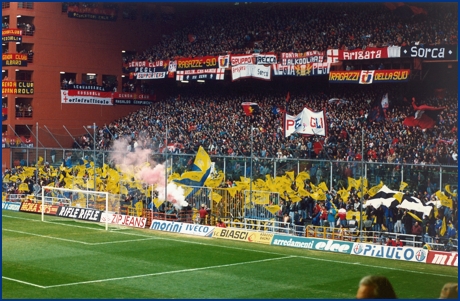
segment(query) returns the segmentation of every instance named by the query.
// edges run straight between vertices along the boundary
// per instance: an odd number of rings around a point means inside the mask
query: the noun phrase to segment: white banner
[[[147,73],[143,72],[145,73],[135,73],[136,79],[162,79],[166,78],[166,72],[157,72]]]
[[[351,255],[358,255],[370,257],[391,259],[395,260],[399,260],[417,262],[426,263],[428,252],[429,251],[421,248],[411,247],[400,247],[377,245],[361,243],[355,243],[352,250]]]
[[[68,104],[80,104],[103,105],[113,105],[112,97],[112,93],[110,92],[87,91],[77,90],[61,90],[61,103]]]
[[[255,63],[256,65],[275,64],[277,63],[277,58],[275,54],[254,54],[255,59]]]
[[[293,116],[286,114],[284,130],[285,130],[285,137],[287,137],[294,133],[310,135],[326,136],[326,130],[327,128],[326,119],[323,111],[319,112],[314,112],[306,108],[304,108],[301,113],[296,116]]]
[[[251,78],[249,77],[257,78],[265,80],[270,80],[271,78],[271,69],[270,65],[266,66],[262,65],[242,65],[238,66],[233,66],[232,69],[232,81],[234,81],[240,78]]]
[[[152,220],[152,223],[150,227],[151,230],[155,230],[167,232],[186,234],[207,237],[211,237],[213,232],[215,228],[214,226],[200,225],[191,224],[179,222],[168,221],[156,220]]]
[[[114,213],[110,213],[102,212],[100,221],[101,223],[105,223],[106,221],[111,224],[118,224],[118,225],[134,227],[139,228],[145,228],[147,219],[142,217],[123,215]]]

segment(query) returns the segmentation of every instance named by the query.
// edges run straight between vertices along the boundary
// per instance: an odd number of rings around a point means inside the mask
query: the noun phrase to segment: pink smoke
[[[179,210],[183,206],[187,206],[188,204],[185,200],[183,188],[178,186],[173,182],[169,182],[165,190],[166,181],[165,166],[164,164],[160,164],[150,159],[151,150],[138,148],[133,152],[128,151],[128,141],[121,139],[115,141],[109,158],[117,165],[118,165],[122,173],[131,173],[135,170],[135,179],[144,183],[151,185],[156,185],[156,191],[158,191],[158,198],[161,200],[166,200],[170,202]],[[150,166],[145,166],[147,161]],[[164,197],[167,190],[167,198]]]

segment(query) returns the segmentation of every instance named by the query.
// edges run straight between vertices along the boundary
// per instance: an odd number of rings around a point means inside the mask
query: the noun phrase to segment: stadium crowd
[[[458,98],[457,91],[446,90],[439,94],[429,90],[409,92],[404,84],[384,84],[355,87],[336,85],[303,88],[289,91],[264,85],[249,88],[233,84],[225,89],[221,86],[190,87],[103,126],[99,125],[95,146],[90,133],[78,138],[73,147],[85,150],[110,150],[116,139],[127,138],[131,149],[151,149],[154,154],[166,151],[166,128],[168,145],[173,153],[195,154],[202,145],[211,156],[250,157],[251,153],[250,129],[253,124],[253,153],[256,163],[253,170],[254,176],[261,178],[270,173],[274,161],[282,163],[294,159],[319,159],[343,163],[339,167],[339,179],[359,178],[359,161],[379,163],[370,165],[369,175],[378,184],[384,175],[396,172],[405,165],[413,193],[425,203],[433,199],[439,183],[438,165],[458,165]],[[252,3],[248,5],[226,6],[224,10],[204,9],[196,15],[196,20],[173,34],[164,36],[160,43],[136,55],[125,57],[124,63],[134,60],[156,60],[234,53],[272,52],[302,52],[310,50],[349,49],[398,45],[457,44],[457,10],[448,5],[424,4],[428,14],[390,9],[382,3],[346,3],[258,4]],[[437,216],[422,217],[421,233],[414,219],[402,210],[391,210],[382,206],[378,209],[365,208],[373,230],[380,231],[385,228],[392,232],[419,235],[431,243],[439,234],[443,216],[452,229],[457,229],[457,197],[452,208],[440,207]],[[343,201],[336,192],[329,191],[324,206],[309,197],[301,201],[285,204],[283,215],[292,216],[291,222],[296,223],[301,217],[319,224],[326,223],[332,204],[347,211],[359,212],[360,198],[353,189],[347,201]],[[328,133],[326,137],[293,135],[285,138],[283,130],[283,112],[296,116],[305,105],[314,111],[326,110]],[[416,105],[446,107],[437,114],[434,127],[425,129],[403,125],[406,117],[415,116],[412,97]],[[308,167],[313,184],[318,184],[327,178],[324,165],[312,163]],[[247,101],[256,102],[260,107],[261,114],[254,118],[245,116],[240,104]],[[383,109],[381,104],[382,96],[388,92],[390,103],[389,109]],[[44,177],[38,181],[40,186],[56,182],[56,178]],[[35,178],[27,179],[29,192],[34,191]],[[10,193],[19,192],[17,183],[6,188]],[[21,172],[20,166],[6,172],[11,176]],[[446,231],[446,238],[456,237],[456,232]],[[399,185],[401,178],[395,177],[388,179]],[[123,86],[123,90],[133,91],[134,87]],[[230,166],[233,172],[243,167]]]
[[[195,13],[195,18],[173,34],[165,34],[159,43],[142,52],[127,58],[124,63],[134,60],[147,60],[152,61],[185,57],[261,52],[303,52],[311,50],[324,51],[328,49],[337,49],[350,50],[371,47],[422,45],[457,44],[457,9],[445,4],[428,3],[422,4],[424,8],[407,6],[399,7],[388,7],[383,3],[337,3],[257,3],[204,7]]]

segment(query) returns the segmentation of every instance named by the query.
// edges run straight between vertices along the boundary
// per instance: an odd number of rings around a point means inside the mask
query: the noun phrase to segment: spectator
[[[389,280],[385,276],[369,275],[371,276],[366,276],[361,279],[359,283],[359,286],[356,297],[358,299],[397,299],[396,294]]]
[[[220,219],[218,219],[216,225],[216,227],[226,228],[226,224]]]
[[[204,225],[206,222],[206,218],[208,214],[208,212],[205,204],[203,204],[202,203],[201,208],[199,211],[199,224]]]
[[[458,283],[446,283],[441,290],[439,299],[458,299]]]
[[[396,247],[403,247],[404,245],[402,241],[401,241],[399,237],[397,237],[394,244]]]

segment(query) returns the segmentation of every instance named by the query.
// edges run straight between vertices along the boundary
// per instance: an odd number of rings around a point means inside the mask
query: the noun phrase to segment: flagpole
[[[251,156],[250,161],[250,203],[252,206],[252,191],[253,173],[253,123],[251,120],[251,135],[250,152]]]
[[[361,243],[363,238],[362,234],[363,220],[362,221],[363,215],[363,211],[364,191],[363,187],[364,179],[364,132],[364,127],[362,127],[362,135],[361,158],[361,189],[360,208],[360,241]]]
[[[165,125],[165,131],[166,129],[165,136],[165,147],[167,148],[164,148],[165,152],[165,196],[164,205],[166,206],[167,197],[167,193],[168,175],[167,171],[168,165],[168,125],[166,120]],[[165,211],[165,215],[164,216],[166,221],[166,209]]]

